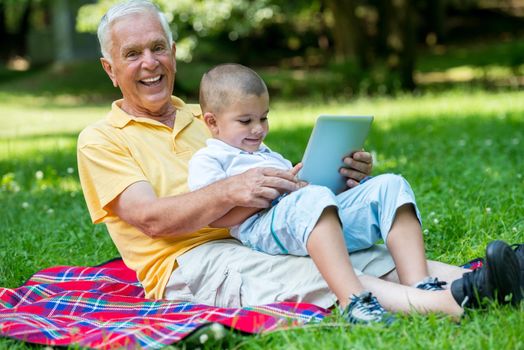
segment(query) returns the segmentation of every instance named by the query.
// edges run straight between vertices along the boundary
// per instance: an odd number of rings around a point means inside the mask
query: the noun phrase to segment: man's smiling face
[[[140,13],[123,17],[112,24],[110,35],[112,40],[111,55],[111,61],[102,58],[102,63],[114,85],[120,87],[124,100],[122,108],[128,112],[137,115],[149,114],[154,115],[161,113],[171,102],[171,96],[173,89],[176,69],[175,52],[174,44],[171,48],[156,13]]]

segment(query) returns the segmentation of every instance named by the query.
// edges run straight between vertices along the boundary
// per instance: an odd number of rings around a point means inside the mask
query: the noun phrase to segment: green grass
[[[366,146],[376,156],[375,173],[389,172],[400,173],[408,179],[414,188],[424,220],[425,237],[430,258],[458,264],[482,254],[485,243],[497,237],[511,242],[524,241],[524,91],[486,92],[479,90],[467,93],[456,90],[451,92],[392,98],[362,98],[347,102],[331,101],[324,104],[280,101],[273,101],[270,114],[271,132],[266,143],[294,161],[298,161],[304,149],[315,116],[321,113],[373,114],[376,118]],[[76,135],[83,126],[104,116],[108,109],[108,104],[85,103],[72,97],[29,96],[4,92],[0,96],[0,182],[0,200],[2,204],[0,243],[0,286],[14,288],[38,270],[53,265],[94,265],[116,256],[117,252],[103,226],[93,226],[89,220],[77,176],[75,153]],[[459,325],[444,317],[435,315],[406,317],[389,329],[343,326],[336,317],[319,325],[257,336],[230,335],[221,344],[213,343],[207,347],[219,346],[247,349],[276,349],[397,348],[399,339],[404,339],[403,348],[412,349],[426,348],[459,349],[486,348],[523,349],[524,311],[494,306],[487,312],[473,313],[465,317]],[[24,344],[2,338],[0,348],[30,348]]]
[[[496,237],[511,242],[524,242],[524,91],[515,86],[504,90],[487,90],[523,72],[522,41],[494,43],[465,48],[457,47],[422,55],[417,66],[420,77],[444,79],[437,89],[423,87],[417,95],[347,99],[348,90],[331,97],[323,92],[339,90],[334,84],[341,78],[332,72],[285,71],[268,68],[259,70],[273,91],[292,98],[285,100],[273,98],[270,115],[271,132],[266,143],[293,161],[299,162],[316,115],[324,113],[371,114],[376,118],[365,148],[375,155],[375,174],[390,172],[402,174],[414,188],[422,215],[428,258],[459,264],[483,254],[485,244]],[[75,150],[77,133],[86,125],[105,116],[111,100],[119,96],[96,62],[87,62],[65,70],[49,71],[43,69],[21,73],[0,70],[0,234],[0,287],[16,288],[39,269],[56,265],[95,265],[118,255],[104,227],[91,225],[78,180]],[[336,316],[319,325],[255,336],[232,334],[221,342],[207,344],[206,348],[219,347],[240,349],[388,349],[401,347],[408,349],[524,349],[524,306],[519,310],[493,306],[486,312],[469,313],[459,324],[439,315],[407,316],[388,329],[344,326]],[[178,66],[177,88],[183,95],[195,96],[199,77],[208,67],[202,63]],[[28,349],[32,346],[9,339],[0,339],[0,349]],[[473,80],[490,81],[490,84],[448,85],[462,76],[468,76]]]

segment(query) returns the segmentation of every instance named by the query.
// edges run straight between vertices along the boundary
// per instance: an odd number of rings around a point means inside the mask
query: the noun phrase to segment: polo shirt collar
[[[206,141],[207,146],[211,146],[218,147],[229,151],[235,154],[240,154],[261,153],[268,153],[272,151],[266,145],[262,143],[257,151],[253,152],[248,152],[232,146],[220,140],[212,138],[211,138]]]
[[[121,105],[124,99],[120,99],[113,102],[112,105],[111,111],[107,117],[110,124],[114,127],[119,128],[123,128],[131,121],[163,126],[165,125],[153,119],[144,117],[137,117],[127,113],[121,109]],[[193,113],[185,108],[186,104],[179,97],[172,96],[171,100],[177,111],[174,128],[174,134],[181,130],[193,121]]]

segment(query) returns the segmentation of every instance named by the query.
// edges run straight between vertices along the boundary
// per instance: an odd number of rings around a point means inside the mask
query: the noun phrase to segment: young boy
[[[282,194],[271,208],[261,211],[255,208],[235,208],[222,218],[211,224],[216,227],[230,227],[231,235],[253,249],[272,254],[288,254],[311,257],[330,288],[337,297],[347,320],[353,323],[390,322],[392,318],[371,294],[365,291],[351,264],[348,253],[368,248],[381,238],[388,243],[388,234],[393,230],[420,230],[420,218],[410,186],[402,177],[393,175],[382,175],[374,178],[366,184],[336,195],[325,187],[309,185],[289,194]],[[289,161],[263,144],[268,131],[269,94],[263,81],[252,69],[236,64],[224,64],[211,69],[202,78],[200,89],[200,102],[204,120],[213,135],[207,142],[207,146],[195,153],[189,164],[188,188],[195,190],[221,179],[241,173],[253,168],[275,168],[288,170],[295,176],[302,165],[293,166]],[[442,290],[442,284],[436,279],[428,276],[425,267],[414,273],[401,268],[403,256],[409,254],[397,254],[398,260],[392,252],[400,279],[420,289],[433,290]],[[359,203],[358,191],[375,191],[373,203]],[[391,250],[398,250],[403,248],[387,246]]]

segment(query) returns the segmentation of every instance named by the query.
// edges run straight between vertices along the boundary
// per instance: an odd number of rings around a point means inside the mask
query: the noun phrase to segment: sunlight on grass
[[[490,66],[479,67],[473,66],[461,66],[450,68],[444,71],[426,72],[415,72],[415,81],[419,84],[449,83],[468,82],[475,80],[480,80],[495,81],[505,79],[510,79],[514,76],[516,72],[524,72],[524,65],[513,67],[492,65]]]
[[[290,102],[274,102],[271,107],[270,118],[271,128],[279,128],[292,129],[297,126],[311,126],[318,114],[375,115],[374,127],[387,128],[393,123],[399,120],[423,118],[424,119],[438,118],[443,115],[454,116],[458,118],[463,115],[477,115],[481,118],[490,118],[495,117],[502,118],[509,113],[522,113],[524,109],[524,91],[515,92],[493,93],[479,91],[468,94],[461,92],[450,92],[436,95],[430,94],[418,96],[406,95],[396,98],[381,97],[377,98],[362,98],[349,101],[335,101],[324,104],[301,104]]]

